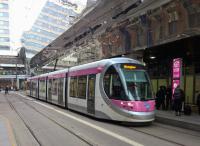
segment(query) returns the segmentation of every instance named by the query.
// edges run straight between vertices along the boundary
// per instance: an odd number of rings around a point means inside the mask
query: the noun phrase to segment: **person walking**
[[[182,89],[181,89],[179,85],[178,85],[174,91],[173,98],[174,102],[175,114],[177,116],[181,116],[182,102],[184,98],[184,93]]]

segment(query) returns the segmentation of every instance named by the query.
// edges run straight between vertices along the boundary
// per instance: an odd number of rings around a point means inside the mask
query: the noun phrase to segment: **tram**
[[[69,109],[83,113],[97,118],[118,121],[122,122],[141,123],[150,123],[154,120],[155,114],[155,102],[149,77],[142,63],[136,60],[128,58],[111,58],[69,68],[61,70],[32,77],[28,79],[30,86],[30,90],[28,93],[31,97]]]

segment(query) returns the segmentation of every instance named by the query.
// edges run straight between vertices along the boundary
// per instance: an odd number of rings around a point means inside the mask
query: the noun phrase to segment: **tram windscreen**
[[[104,76],[104,90],[106,94],[109,97],[107,98],[118,100],[129,100],[125,93],[124,87],[120,78],[119,74],[114,66],[110,66],[107,70]]]
[[[152,93],[152,91],[149,78],[148,75],[145,70],[141,69],[137,66],[133,65],[128,65],[122,64],[121,67],[122,75],[125,81],[127,92],[129,100],[146,100],[151,99],[153,98]]]
[[[123,64],[116,64],[111,66],[110,66],[105,73],[103,81],[104,85],[104,90],[108,98],[118,100],[124,100],[128,101],[133,100],[148,100],[153,99],[150,81],[148,75],[144,69],[143,69],[139,66]]]

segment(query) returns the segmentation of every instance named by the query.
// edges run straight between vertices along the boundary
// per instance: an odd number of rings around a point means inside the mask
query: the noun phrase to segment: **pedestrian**
[[[182,103],[184,99],[184,93],[182,89],[181,89],[179,85],[178,85],[174,91],[173,98],[174,102],[175,114],[177,116],[181,116]]]
[[[200,115],[200,92],[197,96],[197,103],[199,115]]]
[[[165,107],[165,91],[164,86],[160,86],[160,88],[156,94],[156,107],[159,111],[160,108],[161,106],[164,111]]]
[[[166,110],[171,110],[172,108],[172,91],[171,86],[168,86],[166,90]]]
[[[159,100],[161,100],[160,97],[160,89],[159,89],[156,94],[156,100],[155,98],[156,104],[156,109],[159,110],[160,108],[161,101]]]
[[[5,94],[8,94],[8,86],[6,86],[5,89]]]

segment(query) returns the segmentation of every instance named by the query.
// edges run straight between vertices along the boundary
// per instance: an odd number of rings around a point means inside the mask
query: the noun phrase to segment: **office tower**
[[[10,35],[9,30],[9,0],[0,0],[0,50],[1,52],[10,51],[10,37],[9,33]]]
[[[71,18],[68,16],[75,16],[78,14],[73,10],[74,4],[69,3],[67,6],[55,1],[56,0],[48,0],[42,9],[42,10],[38,17],[32,26],[30,30],[23,33],[21,41],[22,41],[22,45],[26,48],[26,54],[27,58],[31,58],[45,47],[60,35],[69,28],[70,25],[69,22]],[[71,5],[71,6],[68,5],[72,4]]]

